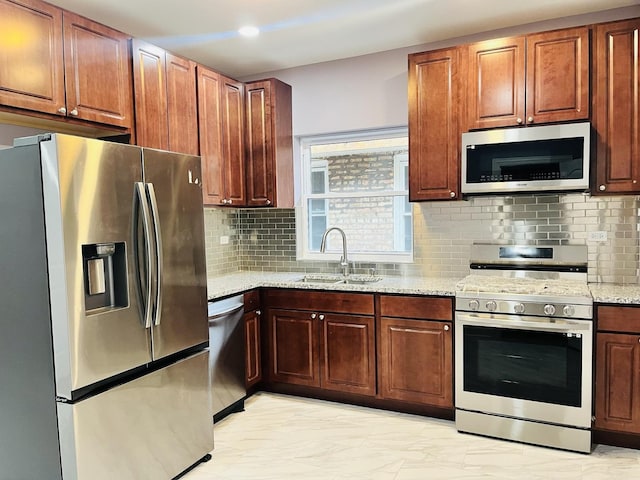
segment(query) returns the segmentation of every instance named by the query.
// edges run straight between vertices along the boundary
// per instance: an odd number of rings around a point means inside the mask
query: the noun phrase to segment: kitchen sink
[[[341,275],[306,275],[302,278],[297,280],[297,282],[305,283],[328,284],[350,284],[363,285],[377,282],[381,280],[381,277],[369,275],[350,275],[345,278]]]

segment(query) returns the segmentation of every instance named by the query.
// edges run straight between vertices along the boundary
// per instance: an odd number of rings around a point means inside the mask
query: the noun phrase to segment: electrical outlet
[[[607,241],[608,237],[607,232],[605,231],[594,231],[592,232],[588,232],[588,240],[591,241],[602,242]]]
[[[221,245],[225,245],[229,244],[230,239],[229,236],[225,235],[221,236],[220,237],[220,243]]]

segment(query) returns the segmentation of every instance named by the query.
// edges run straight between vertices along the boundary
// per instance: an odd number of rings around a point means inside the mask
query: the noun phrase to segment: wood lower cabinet
[[[290,208],[294,207],[294,197],[292,123],[292,101],[291,86],[276,79],[272,78],[245,84],[245,110],[246,120],[245,141],[246,145],[247,207],[259,206],[286,207]]]
[[[245,336],[245,362],[246,374],[245,379],[247,389],[259,383],[262,379],[261,348],[261,314],[258,289],[244,294],[244,302],[245,312],[244,316]]]
[[[546,32],[524,36],[490,40],[467,46],[467,102],[468,114],[467,129],[476,129],[558,122],[589,119],[590,111],[589,94],[590,75],[589,66],[589,27],[580,27]]]
[[[594,46],[593,109],[594,107],[593,124],[596,131],[596,179],[593,194],[612,194],[629,193],[636,194],[640,192],[640,25],[640,19],[623,21],[596,25],[593,32]]]
[[[453,347],[452,324],[452,303],[450,298],[415,297],[411,296],[390,296],[382,295],[380,299],[380,324],[378,361],[379,375],[379,393],[382,398],[399,400],[453,409]]]
[[[132,85],[130,59],[127,35],[88,19],[37,0],[0,0],[0,27],[3,37],[15,41],[0,48],[0,105],[63,117],[130,129],[133,123]],[[19,40],[28,36],[30,41]]]
[[[373,305],[373,295],[327,292],[269,290],[265,296],[268,307],[267,314],[269,329],[269,381],[279,382],[371,396],[375,395],[376,387],[375,344]],[[280,308],[288,305],[295,308]]]
[[[199,154],[197,113],[196,68],[195,62],[173,55],[158,47],[136,39],[132,41],[134,90],[136,114],[136,145],[195,155]]]
[[[451,200],[459,197],[459,146],[460,130],[459,126],[460,106],[459,50],[454,48],[409,55],[408,89],[409,101],[409,198],[412,201],[435,200]]]
[[[599,306],[597,310],[596,359],[595,414],[594,428],[617,433],[640,434],[640,308],[615,306]]]
[[[203,180],[203,200],[205,205],[242,206],[246,205],[244,151],[244,89],[243,84],[200,65],[197,65],[198,121],[200,136],[200,154],[202,158]]]

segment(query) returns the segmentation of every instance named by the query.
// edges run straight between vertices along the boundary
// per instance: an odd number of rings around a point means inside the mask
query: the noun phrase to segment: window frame
[[[398,181],[394,180],[394,189],[380,192],[355,193],[351,192],[311,194],[311,178],[310,145],[340,143],[402,137],[408,137],[408,128],[404,126],[375,130],[371,130],[299,137],[298,139],[301,163],[300,170],[302,186],[296,211],[296,252],[297,260],[325,261],[339,261],[341,254],[332,252],[322,253],[308,249],[310,231],[309,224],[311,217],[308,210],[308,200],[313,199],[324,199],[328,202],[333,198],[390,197],[406,196],[408,202],[408,188],[398,190]],[[414,258],[414,243],[412,238],[410,251],[404,252],[387,252],[365,253],[348,251],[349,261],[373,263],[412,263]],[[394,236],[393,240],[394,248],[398,245],[397,241],[398,235],[397,228],[399,223],[395,213],[397,212],[396,201],[394,197]],[[394,175],[404,165],[408,165],[408,151],[406,158],[394,159]],[[331,225],[327,224],[327,228],[335,226],[340,227],[340,225]]]

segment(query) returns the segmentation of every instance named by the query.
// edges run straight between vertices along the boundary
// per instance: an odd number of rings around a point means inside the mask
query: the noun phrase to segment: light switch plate
[[[220,243],[221,245],[225,245],[229,244],[230,239],[229,236],[225,235],[221,236],[220,237]]]
[[[588,232],[588,240],[591,241],[603,242],[608,240],[608,235],[606,231],[595,231],[591,232]]]

